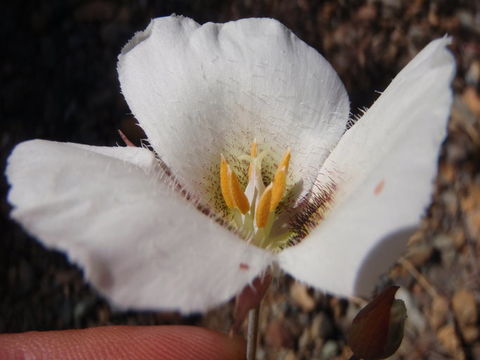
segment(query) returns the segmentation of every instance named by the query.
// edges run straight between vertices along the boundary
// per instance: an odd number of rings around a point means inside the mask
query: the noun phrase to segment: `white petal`
[[[453,57],[446,47],[450,39],[443,38],[432,42],[400,73],[367,113],[345,134],[326,162],[319,184],[328,184],[332,179],[336,186],[333,208],[326,214],[326,218],[303,242],[281,254],[281,266],[295,277],[312,285],[339,295],[368,295],[378,278],[401,254],[405,246],[407,233],[415,228],[431,198],[432,183],[436,173],[439,148],[445,136],[452,97],[450,86],[455,68]]]
[[[303,180],[305,190],[309,188],[323,162],[344,131],[349,111],[348,99],[341,81],[326,60],[274,19],[247,19],[221,24],[208,23],[202,26],[190,19],[179,16],[172,16],[153,20],[145,31],[137,34],[125,48],[119,58],[118,70],[123,93],[131,109],[155,150],[184,185],[194,193],[217,182],[219,157],[222,152],[231,162],[230,154],[248,153],[251,142],[256,139],[259,146],[265,145],[272,149],[274,160],[278,160],[289,146],[292,150],[291,174]]]
[[[119,306],[142,309],[170,309],[185,312],[201,311],[227,300],[237,293],[268,265],[270,258],[266,252],[249,245],[201,213],[162,182],[153,154],[146,149],[130,147],[110,148],[34,140],[17,145],[8,161],[7,176],[12,187],[8,199],[15,206],[11,216],[48,247],[66,251],[71,260],[84,268],[86,278],[94,284],[98,290]]]

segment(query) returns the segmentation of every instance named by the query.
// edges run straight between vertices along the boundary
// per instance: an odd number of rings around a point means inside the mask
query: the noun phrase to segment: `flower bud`
[[[391,286],[385,290],[362,309],[353,320],[351,328],[348,334],[348,342],[355,356],[360,359],[369,360],[383,359],[392,355],[399,347],[403,338],[405,321],[407,317],[404,302],[401,300],[394,299],[395,294],[399,287],[397,286]]]

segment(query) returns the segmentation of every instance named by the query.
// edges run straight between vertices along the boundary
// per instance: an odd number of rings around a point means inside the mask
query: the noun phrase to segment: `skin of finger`
[[[78,330],[31,332],[0,335],[0,359],[16,360],[21,359],[63,359],[67,360],[72,359],[127,359],[202,360],[228,360],[245,359],[245,342],[239,337],[232,337],[199,327],[185,326],[110,326]]]

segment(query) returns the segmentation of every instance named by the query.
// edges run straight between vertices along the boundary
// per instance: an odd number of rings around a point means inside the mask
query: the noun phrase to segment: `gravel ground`
[[[417,232],[411,239],[409,251],[378,284],[392,282],[402,286],[401,295],[407,302],[409,316],[405,340],[394,359],[480,359],[479,311],[480,295],[479,259],[480,251],[480,6],[477,1],[399,1],[389,0],[367,1],[262,0],[150,1],[94,1],[54,0],[42,2],[33,1],[10,2],[4,6],[0,28],[5,37],[0,71],[1,87],[0,147],[2,164],[15,144],[26,139],[37,138],[100,145],[113,145],[120,142],[115,129],[130,129],[133,120],[120,92],[116,74],[116,58],[121,48],[135,31],[145,28],[150,18],[175,13],[189,16],[200,22],[222,22],[243,17],[262,16],[274,17],[289,27],[302,39],[319,50],[332,64],[344,82],[351,97],[353,113],[370,105],[400,69],[430,40],[448,33],[454,40],[451,47],[457,59],[458,69],[454,83],[455,97],[448,137],[443,148],[433,202]],[[83,281],[81,271],[69,264],[62,254],[49,252],[8,219],[9,205],[2,199],[0,224],[2,237],[0,244],[0,332],[78,328],[110,324],[157,324],[178,323],[203,325],[224,331],[231,325],[231,303],[202,316],[181,317],[176,314],[141,312],[120,312],[112,308]],[[260,359],[342,359],[349,355],[343,335],[360,304],[331,297],[303,286],[284,276],[275,281],[265,300],[262,314]],[[2,178],[0,189],[4,200],[8,187]]]

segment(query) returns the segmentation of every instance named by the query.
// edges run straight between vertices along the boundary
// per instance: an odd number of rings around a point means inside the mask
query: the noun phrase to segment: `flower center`
[[[238,178],[222,154],[220,164],[220,187],[223,198],[232,216],[232,223],[239,230],[240,235],[256,246],[274,251],[278,250],[287,244],[292,232],[275,229],[278,222],[277,208],[285,194],[287,174],[291,155],[289,149],[287,149],[278,165],[272,180],[266,188],[262,179],[262,159],[266,156],[266,151],[258,153],[257,143],[255,141],[251,144],[250,155],[241,156],[239,160],[243,160],[249,162],[248,173],[248,184],[243,191]]]

